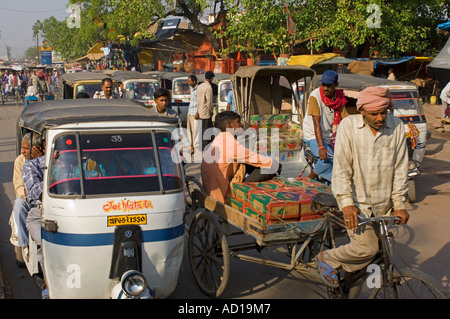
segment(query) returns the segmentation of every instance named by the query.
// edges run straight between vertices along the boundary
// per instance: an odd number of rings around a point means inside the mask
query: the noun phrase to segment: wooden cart
[[[320,281],[315,263],[311,260],[325,247],[335,247],[334,238],[346,235],[345,226],[341,220],[331,213],[324,213],[323,218],[292,223],[283,222],[275,225],[265,225],[241,212],[210,197],[200,190],[195,189],[192,196],[193,202],[191,209],[195,214],[189,228],[188,250],[191,269],[195,279],[201,291],[210,297],[217,298],[224,292],[229,278],[230,270],[230,256],[241,260],[263,264],[287,270],[295,270]],[[283,254],[284,261],[275,260],[263,255],[255,257],[242,252],[254,249],[260,252],[267,247],[277,253]],[[319,195],[314,199],[313,208],[318,211],[333,211],[334,203],[330,204],[329,197]],[[240,241],[230,245],[229,242],[232,236],[242,234],[247,235],[252,241],[244,243]]]

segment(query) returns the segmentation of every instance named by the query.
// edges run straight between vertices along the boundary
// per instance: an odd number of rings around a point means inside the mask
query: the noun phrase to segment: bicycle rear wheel
[[[430,276],[420,271],[412,269],[404,269],[400,271],[395,270],[392,279],[393,283],[392,285],[374,289],[370,295],[370,299],[448,299],[449,297],[447,290],[436,280]]]

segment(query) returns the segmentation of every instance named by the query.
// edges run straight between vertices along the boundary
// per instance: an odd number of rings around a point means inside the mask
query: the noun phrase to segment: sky
[[[26,50],[30,47],[36,45],[36,41],[33,37],[32,27],[37,20],[44,20],[49,17],[54,16],[58,21],[63,21],[71,14],[65,10],[69,0],[0,0],[0,57],[6,56],[6,45],[11,46],[12,58],[23,57]]]

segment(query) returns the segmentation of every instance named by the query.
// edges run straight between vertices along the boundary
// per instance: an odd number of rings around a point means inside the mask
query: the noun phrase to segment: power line
[[[8,8],[0,7],[0,9],[8,11],[23,13],[39,13],[54,12],[59,11],[66,10],[66,8],[55,9],[45,10],[30,10],[12,9]]]

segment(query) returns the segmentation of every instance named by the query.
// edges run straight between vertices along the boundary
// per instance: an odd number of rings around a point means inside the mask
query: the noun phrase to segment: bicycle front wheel
[[[370,299],[448,299],[449,296],[446,289],[442,285],[442,284],[430,276],[420,271],[412,269],[404,269],[400,271],[395,270],[393,275],[392,282],[389,283],[379,288],[375,288],[370,295]]]

